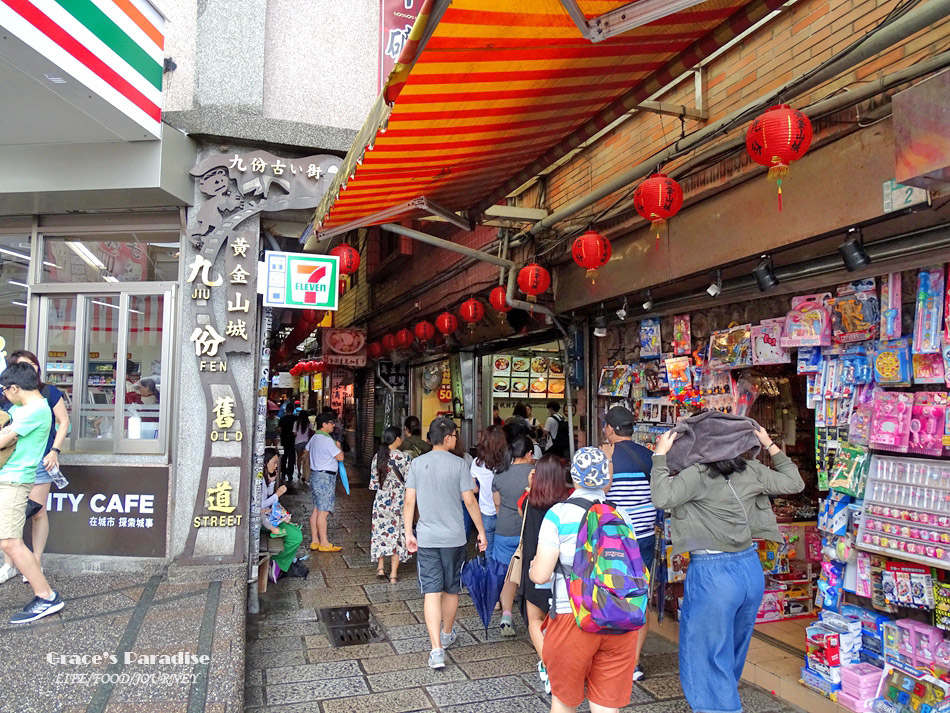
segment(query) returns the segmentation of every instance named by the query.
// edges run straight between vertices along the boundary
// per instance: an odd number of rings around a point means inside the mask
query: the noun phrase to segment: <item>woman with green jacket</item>
[[[691,553],[680,617],[679,654],[681,684],[688,703],[695,713],[741,713],[738,685],[764,590],[764,574],[752,539],[759,538],[782,542],[768,496],[801,492],[805,486],[796,465],[773,443],[766,430],[750,419],[709,411],[684,420],[658,440],[651,471],[651,495],[654,506],[671,511],[672,554]],[[746,460],[742,454],[762,447],[770,454],[774,471],[756,460]]]

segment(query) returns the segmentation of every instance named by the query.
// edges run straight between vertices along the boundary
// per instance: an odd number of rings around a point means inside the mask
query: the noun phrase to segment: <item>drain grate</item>
[[[387,639],[381,628],[372,616],[367,606],[352,606],[320,609],[321,618],[327,628],[329,641],[333,647],[339,647],[370,643],[383,642]]]

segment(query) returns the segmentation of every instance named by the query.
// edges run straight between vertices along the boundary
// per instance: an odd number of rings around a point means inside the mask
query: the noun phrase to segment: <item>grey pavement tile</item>
[[[337,571],[329,570],[324,573],[328,586],[332,587],[354,585],[365,585],[383,583],[376,578],[375,572],[364,572],[352,573],[352,570],[345,570]],[[400,571],[400,575],[404,574]]]
[[[420,668],[427,665],[429,650],[414,653],[362,658],[360,662],[362,667],[367,674],[382,673],[406,670],[414,668]]]
[[[365,584],[364,589],[371,598],[374,594],[381,593],[390,592],[394,590],[407,591],[418,593],[419,589],[419,584],[416,578],[401,578],[395,585],[388,582],[376,582]]]
[[[395,627],[411,626],[421,623],[416,615],[407,611],[388,614],[379,613],[375,614],[376,621],[388,629]]]
[[[253,670],[246,670],[245,675],[245,687],[263,686],[263,669],[257,669]]]
[[[642,655],[639,663],[643,669],[647,677],[678,674],[679,666],[678,651],[673,653],[650,655]]]
[[[548,713],[550,705],[535,696],[519,696],[521,697],[507,698],[480,702],[477,707],[478,713]],[[470,713],[474,710],[472,704],[464,704],[455,706],[443,706],[439,709],[444,713]]]
[[[743,683],[739,688],[739,694],[743,709],[747,713],[784,713],[798,711],[797,707],[793,706],[767,691],[757,686]]]
[[[683,693],[678,676],[647,676],[635,684],[649,693],[657,700],[666,700],[678,698],[683,698]]]
[[[272,652],[261,654],[249,654],[246,659],[246,666],[247,670],[262,669],[276,667],[300,665],[304,664],[304,652],[301,648],[294,650],[287,650]]]
[[[304,636],[325,634],[326,628],[323,623],[316,621],[296,621],[292,622],[283,622],[274,627],[262,627],[257,633],[258,640],[264,640],[270,638],[278,637],[282,638],[294,636]]]
[[[303,648],[303,639],[299,636],[275,636],[254,641],[250,641],[247,645],[247,650],[248,654],[259,654],[297,649]]]
[[[499,658],[492,658],[481,661],[476,661],[460,664],[460,667],[470,679],[480,679],[507,675],[537,673],[537,656],[518,656]]]
[[[308,701],[317,701],[329,698],[338,698],[371,693],[362,677],[349,677],[310,682],[305,685],[295,683],[266,686],[266,698],[268,706],[280,705]]]
[[[447,650],[448,656],[458,663],[485,660],[508,656],[524,656],[529,655],[536,659],[536,653],[532,645],[526,640],[511,640],[488,646],[471,646],[460,648],[453,647]]]
[[[507,637],[503,636],[500,629],[496,626],[491,626],[486,630],[479,622],[479,626],[470,628],[468,630],[472,637],[481,643],[498,643],[512,640],[512,638],[519,639],[527,639],[527,630],[523,625],[519,626],[516,623],[515,630],[515,637]]]
[[[621,709],[621,713],[692,713],[691,709],[685,700],[671,700],[669,701],[641,704],[632,703],[631,705]]]
[[[459,597],[459,604],[458,617],[475,616],[476,614],[473,603],[468,595],[463,593]],[[421,594],[417,594],[415,599],[405,600],[409,609],[414,612],[423,612],[424,600]]]
[[[392,601],[394,602],[378,603],[374,603],[371,605],[371,609],[375,614],[405,613],[409,611],[405,601]]]
[[[386,591],[376,592],[371,595],[367,595],[371,603],[383,603],[397,601],[415,600],[422,597],[418,589],[418,584],[414,584],[413,589],[406,589],[402,590],[396,589]]]
[[[662,654],[677,653],[678,649],[676,644],[668,640],[657,634],[649,633],[641,651],[641,657],[657,655]]]
[[[427,666],[393,672],[373,674],[366,677],[373,691],[385,691],[403,688],[414,688],[432,684],[466,680],[465,674],[455,666],[449,665],[442,669],[435,670]]]
[[[278,625],[285,622],[306,621],[319,621],[320,617],[315,607],[307,607],[286,611],[264,614],[260,614],[254,619],[254,623],[266,624],[267,626]]]
[[[266,668],[265,674],[268,687],[275,684],[311,681],[327,678],[340,678],[363,675],[358,663],[354,660],[334,662],[314,663],[303,665],[274,668]]]
[[[426,686],[426,688],[435,703],[441,707],[451,705],[480,702],[530,694],[531,690],[521,679],[515,676],[503,677]]]
[[[305,648],[311,649],[314,648],[326,648],[330,647],[330,643],[326,633],[318,635],[309,635],[304,637],[304,642]]]
[[[347,647],[331,648],[320,648],[308,649],[306,653],[307,659],[312,663],[328,661],[359,660],[366,662],[382,657],[391,657],[395,654],[393,648],[389,643],[381,642],[380,643],[362,644]]]
[[[420,651],[427,651],[431,650],[431,644],[427,635],[423,637],[419,637],[392,641],[392,644],[398,653],[410,653]],[[451,652],[457,647],[471,646],[479,643],[467,633],[460,632],[456,641],[449,650]]]
[[[389,639],[393,640],[427,636],[427,631],[425,623],[415,623],[410,625],[398,626],[386,626],[386,632]]]
[[[323,703],[323,713],[407,713],[411,711],[432,710],[430,701],[421,689],[404,689],[369,695],[340,699],[328,700]]]

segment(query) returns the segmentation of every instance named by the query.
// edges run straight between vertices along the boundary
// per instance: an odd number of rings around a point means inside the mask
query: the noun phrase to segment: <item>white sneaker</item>
[[[18,572],[15,566],[4,563],[0,568],[0,584],[4,583],[14,578]]]

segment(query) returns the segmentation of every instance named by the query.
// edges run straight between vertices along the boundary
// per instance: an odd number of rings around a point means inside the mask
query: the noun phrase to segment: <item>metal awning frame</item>
[[[584,37],[593,43],[602,41],[701,3],[706,0],[641,0],[633,2],[594,18],[588,20],[576,0],[561,0],[561,3]]]
[[[340,226],[327,230],[315,231],[315,236],[310,236],[303,250],[314,250],[317,242],[329,239],[352,230],[377,224],[413,211],[424,211],[441,220],[451,223],[464,230],[470,231],[474,229],[474,224],[464,215],[454,212],[429,198],[422,196],[377,212]]]

